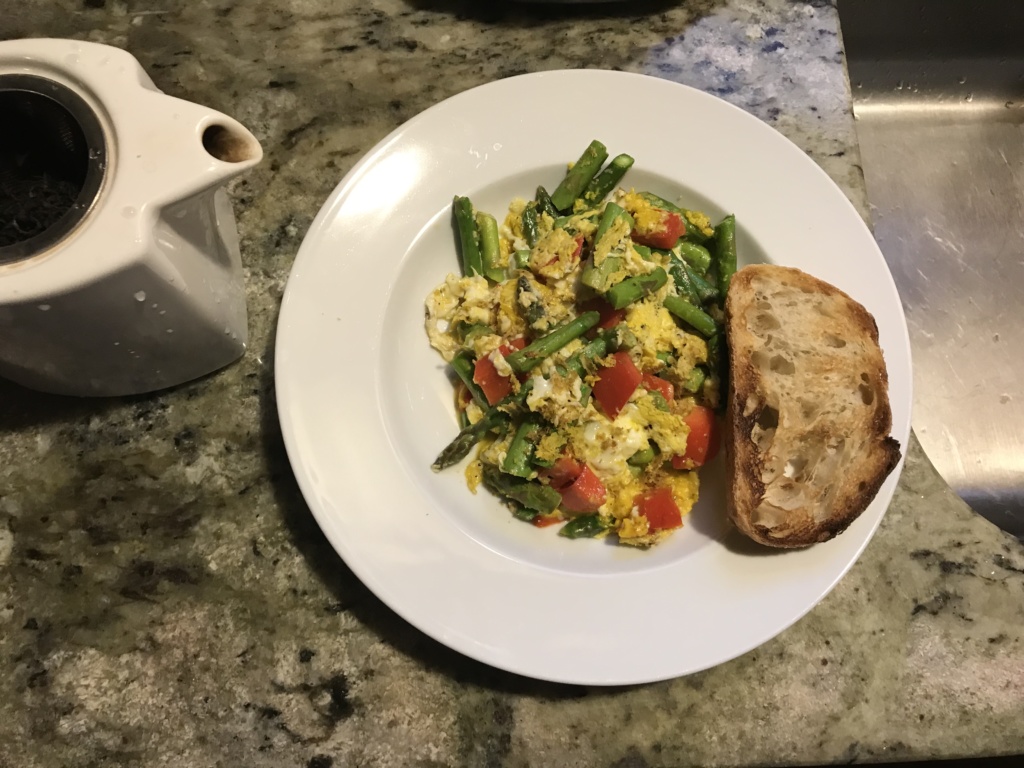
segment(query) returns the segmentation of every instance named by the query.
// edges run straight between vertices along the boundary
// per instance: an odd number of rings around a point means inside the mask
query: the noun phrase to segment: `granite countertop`
[[[243,360],[203,380],[152,396],[87,401],[40,395],[0,382],[0,766],[297,766],[631,766],[809,764],[1024,752],[1024,547],[973,513],[944,486],[914,440],[889,513],[859,562],[824,601],[790,630],[737,660],[679,680],[621,689],[596,689],[540,683],[497,671],[450,651],[406,624],[364,588],[325,542],[295,486],[282,445],[273,390],[273,329],[292,258],[319,205],[358,158],[397,125],[447,96],[497,78],[541,69],[592,67],[644,72],[697,86],[747,109],[790,137],[828,172],[863,214],[867,211],[835,5],[825,0],[706,0],[559,8],[452,0],[252,0],[25,0],[0,17],[0,37],[72,37],[124,47],[138,57],[161,90],[232,114],[253,130],[267,151],[263,164],[230,187],[240,229],[250,312],[251,345]]]

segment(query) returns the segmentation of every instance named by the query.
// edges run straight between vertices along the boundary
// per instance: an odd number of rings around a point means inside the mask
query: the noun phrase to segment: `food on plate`
[[[698,469],[713,458],[718,440],[716,417],[724,356],[722,301],[736,267],[735,222],[731,215],[715,227],[704,213],[684,209],[654,194],[618,186],[634,161],[624,153],[609,161],[605,146],[594,140],[550,195],[540,186],[532,200],[514,199],[501,221],[460,196],[452,202],[463,275],[450,274],[427,297],[425,325],[430,342],[452,366],[460,431],[432,465],[437,472],[473,456],[464,472],[473,493],[481,484],[505,501],[517,517],[540,527],[560,525],[560,534],[571,538],[616,536],[619,543],[643,547],[655,544],[679,528],[698,497]]]
[[[835,287],[797,269],[765,264],[747,266],[734,274],[724,308],[730,349],[725,445],[728,478],[727,503],[730,516],[741,532],[763,544],[775,547],[803,547],[837,536],[863,512],[900,459],[900,445],[892,436],[887,374],[874,319],[863,306]]]

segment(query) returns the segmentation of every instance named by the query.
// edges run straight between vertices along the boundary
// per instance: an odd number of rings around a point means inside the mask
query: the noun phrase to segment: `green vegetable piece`
[[[670,410],[668,403],[664,396],[659,392],[654,391],[647,393],[656,409],[666,412]]]
[[[640,197],[655,207],[664,210],[682,215],[685,212],[680,207],[659,196],[649,192],[641,192]]]
[[[583,312],[576,318],[558,327],[547,334],[537,339],[522,349],[515,352],[505,358],[515,373],[525,373],[538,365],[545,359],[594,326],[600,321],[600,315],[597,311]]]
[[[517,282],[517,300],[522,308],[528,324],[533,328],[546,317],[546,308],[539,285],[531,273],[522,273]],[[524,293],[532,298],[525,301],[523,299]]]
[[[469,276],[483,274],[483,265],[480,244],[480,236],[476,223],[472,204],[468,197],[462,197],[456,196],[453,201],[453,213],[458,231],[461,249],[463,276]]]
[[[499,283],[505,279],[505,271],[499,264],[500,255],[498,227],[495,217],[485,212],[476,212],[475,219],[479,234],[482,266],[484,275],[489,279]]]
[[[582,194],[584,190],[598,172],[608,155],[606,147],[599,141],[593,140],[566,175],[551,196],[551,201],[556,209],[560,211],[567,211],[571,209],[575,200]]]
[[[545,213],[553,219],[558,218],[559,213],[552,202],[548,193],[543,186],[539,186],[536,191],[536,201],[540,212]]]
[[[702,367],[696,366],[688,374],[686,378],[682,383],[682,387],[687,391],[693,394],[697,393],[703,385],[706,379],[707,373]]]
[[[675,357],[669,352],[658,352],[656,355],[657,358],[667,366],[671,366],[675,364]]]
[[[587,374],[587,363],[597,358],[603,357],[607,354],[608,348],[608,343],[605,338],[599,337],[592,340],[582,349],[565,362],[565,368],[572,371],[582,378]]]
[[[518,519],[527,522],[531,522],[540,514],[537,510],[529,509],[519,506],[513,511],[513,516]]]
[[[529,478],[533,473],[530,465],[536,441],[541,431],[540,425],[535,420],[527,419],[520,423],[508,448],[501,468],[504,473],[523,478]]]
[[[461,323],[457,329],[457,334],[463,346],[469,348],[478,337],[485,335],[493,334],[495,332],[488,326],[481,323],[472,323],[474,324]]]
[[[684,260],[700,275],[705,274],[709,269],[712,259],[710,252],[704,246],[685,240],[681,240],[676,246],[679,256]]]
[[[530,250],[522,249],[514,252],[512,256],[512,263],[513,271],[517,270],[528,269],[531,252]]]
[[[626,154],[619,154],[605,168],[592,179],[582,194],[582,198],[587,205],[593,205],[600,202],[611,192],[634,163],[634,159]]]
[[[715,334],[718,329],[714,320],[703,311],[678,296],[667,296],[664,301],[664,306],[674,315],[697,331],[702,337],[709,338]]]
[[[670,268],[677,294],[688,302],[696,306],[701,304],[699,296],[692,282],[690,273],[687,272],[685,263],[673,255]]]
[[[652,249],[646,246],[640,245],[634,243],[633,248],[641,257],[644,261],[651,261],[653,257],[652,256]]]
[[[521,409],[532,387],[532,381],[525,381],[517,393],[512,394],[486,410],[480,420],[461,429],[451,443],[443,449],[432,465],[434,471],[440,471],[458,463],[468,455],[474,445],[482,439],[488,432],[507,428],[511,422],[511,414]]]
[[[652,446],[647,446],[633,454],[627,461],[628,464],[632,466],[643,467],[650,463],[655,457],[655,452]]]
[[[483,392],[473,379],[474,367],[474,363],[469,352],[464,349],[455,355],[451,362],[451,366],[470,392],[474,400],[481,408],[486,409],[491,406]]]
[[[722,301],[726,298],[731,280],[737,269],[737,259],[735,225],[735,216],[730,214],[716,227],[715,236],[719,290]]]
[[[608,526],[598,513],[590,513],[592,514],[582,515],[571,520],[560,529],[560,535],[573,539],[582,538],[592,538],[608,530]]]
[[[682,265],[698,298],[700,303],[703,304],[714,299],[718,298],[719,294],[717,287],[696,273],[696,271],[687,264]]]
[[[699,212],[693,211],[686,209],[682,209],[685,225],[686,223],[686,232],[684,236],[685,240],[689,241],[695,244],[706,246],[711,241],[713,236],[706,235],[691,222],[691,218],[700,216]]]
[[[462,429],[449,445],[445,447],[432,464],[433,471],[437,472],[459,463],[467,456],[472,449],[488,432],[501,426],[509,420],[509,415],[494,407],[488,410],[479,421]]]
[[[526,205],[522,215],[522,228],[525,240],[531,248],[535,245],[538,239],[538,215],[536,202],[532,201]]]
[[[606,256],[600,266],[596,266],[589,260],[581,275],[581,282],[599,293],[603,293],[607,290],[610,279],[621,267],[622,259],[616,256]]]
[[[607,291],[605,297],[615,309],[621,309],[649,295],[663,286],[667,282],[668,276],[664,269],[658,267],[650,273],[643,275],[639,275],[623,280]]]
[[[525,480],[503,473],[496,467],[492,465],[484,465],[483,474],[483,482],[490,490],[527,508],[542,513],[548,513],[556,509],[561,502],[561,495],[555,489],[537,482]]]
[[[608,202],[605,206],[597,229],[594,236],[593,241],[595,248],[615,222],[620,216],[625,217],[632,229],[633,223],[633,219],[622,207],[612,202]]]

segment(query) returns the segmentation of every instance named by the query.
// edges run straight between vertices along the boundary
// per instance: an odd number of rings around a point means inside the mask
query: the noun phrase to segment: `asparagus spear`
[[[604,296],[615,309],[622,309],[632,303],[637,301],[662,287],[667,281],[667,275],[664,269],[658,267],[648,274],[635,276],[621,281],[614,286]]]
[[[538,239],[538,221],[537,202],[530,201],[524,210],[522,216],[522,228],[525,240],[531,248],[535,245]]]
[[[510,424],[510,414],[521,407],[532,387],[532,381],[523,382],[520,391],[505,398],[497,404],[487,409],[479,421],[462,429],[448,446],[443,449],[432,465],[433,471],[439,471],[458,463],[468,455],[474,445],[482,439],[488,432]]]
[[[474,365],[470,354],[467,350],[462,350],[454,356],[451,362],[451,366],[470,392],[474,400],[481,408],[486,409],[491,406],[483,392],[473,379]]]
[[[607,149],[601,142],[593,140],[560,183],[551,196],[551,201],[556,209],[560,211],[568,211],[600,169],[607,157]]]
[[[536,191],[536,201],[540,212],[548,214],[553,219],[558,218],[559,213],[552,202],[551,197],[543,186],[539,186]]]
[[[483,273],[483,267],[479,234],[474,217],[473,206],[468,197],[456,196],[453,201],[453,213],[458,230],[461,247],[463,274],[469,276]]]
[[[590,181],[581,197],[588,206],[593,205],[603,200],[614,188],[634,163],[634,159],[627,154],[619,154],[607,166]]]
[[[501,468],[504,473],[522,478],[529,478],[533,472],[530,465],[530,461],[535,447],[535,443],[541,430],[540,424],[536,420],[528,418],[521,422],[508,448]]]
[[[718,330],[714,320],[700,309],[691,304],[680,297],[671,295],[664,298],[664,306],[674,315],[692,327],[705,338],[711,338]]]
[[[485,465],[483,471],[483,482],[492,491],[513,501],[528,509],[535,510],[540,513],[549,513],[558,507],[561,502],[561,496],[555,489],[540,483],[521,479],[504,473],[492,465]]]
[[[718,273],[719,291],[723,302],[727,294],[731,279],[737,268],[737,257],[735,237],[735,216],[730,214],[717,227],[715,233]]]
[[[505,278],[504,269],[498,264],[500,256],[498,228],[495,217],[485,212],[476,212],[475,219],[479,235],[482,269],[484,276],[496,282],[502,282]]]
[[[558,327],[547,334],[537,339],[530,344],[506,357],[507,361],[515,373],[525,373],[540,364],[543,360],[586,332],[600,321],[600,315],[597,311],[583,312],[576,318]]]
[[[593,537],[607,530],[608,527],[599,514],[594,513],[577,517],[568,522],[561,530],[559,534],[571,538],[584,538]]]
[[[684,240],[678,243],[677,247],[680,257],[693,267],[696,272],[701,275],[705,274],[710,266],[712,258],[710,253],[704,246]]]

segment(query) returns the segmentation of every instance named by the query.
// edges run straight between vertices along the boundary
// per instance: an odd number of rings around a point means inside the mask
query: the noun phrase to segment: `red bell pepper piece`
[[[647,494],[638,495],[634,500],[634,504],[638,509],[639,513],[647,518],[650,532],[654,532],[676,528],[682,526],[682,516],[670,489],[666,487],[661,487]]]
[[[562,497],[562,508],[567,511],[580,513],[596,511],[605,500],[606,496],[606,488],[600,479],[588,466],[584,465],[578,477],[569,485],[560,490]]]
[[[490,405],[494,405],[509,395],[512,387],[510,377],[500,375],[489,355],[485,355],[477,360],[474,367],[473,381],[479,385]],[[503,356],[507,356],[514,349],[522,349],[526,344],[525,338],[518,338],[500,346],[499,351]]]
[[[674,389],[672,384],[666,380],[650,373],[643,373],[641,382],[642,386],[650,392],[658,392],[668,401],[674,400]]]
[[[593,387],[593,395],[605,414],[614,419],[625,405],[641,382],[642,376],[627,352],[621,351],[613,354],[615,365],[602,368],[599,372],[599,376]]]
[[[660,211],[661,215],[659,221],[655,227],[644,231],[634,230],[632,236],[634,242],[653,248],[672,249],[686,230],[684,221],[678,213],[667,211]]]
[[[687,440],[686,452],[681,456],[677,455],[672,458],[672,466],[677,469],[693,469],[701,466],[714,458],[718,450],[719,436],[713,410],[703,406],[695,406],[684,420],[690,430]]]

